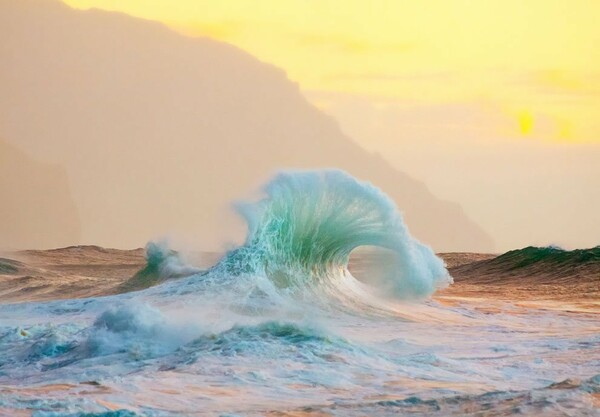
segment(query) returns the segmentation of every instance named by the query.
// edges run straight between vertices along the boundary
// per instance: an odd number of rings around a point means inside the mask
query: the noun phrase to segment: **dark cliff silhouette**
[[[71,198],[66,172],[61,167],[43,163],[34,159],[0,139],[0,248],[20,249],[28,247],[52,247],[68,245],[80,240],[80,228],[77,210]]]

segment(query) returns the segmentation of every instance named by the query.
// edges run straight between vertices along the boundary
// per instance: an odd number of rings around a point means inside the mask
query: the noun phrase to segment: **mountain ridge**
[[[82,242],[123,247],[138,246],[160,234],[171,233],[197,237],[201,249],[215,249],[227,240],[243,238],[243,225],[226,210],[230,202],[243,197],[281,169],[340,168],[383,189],[396,201],[414,235],[438,250],[465,250],[492,251],[493,243],[483,230],[469,219],[457,204],[439,200],[422,184],[394,168],[381,157],[367,152],[342,133],[335,121],[312,106],[280,68],[259,61],[239,48],[206,38],[187,38],[161,24],[117,13],[95,10],[77,11],[55,1],[27,0],[16,2],[0,0],[0,59],[11,64],[0,72],[0,88],[9,93],[0,98],[0,131],[28,152],[66,166],[82,221]]]
[[[80,239],[80,227],[77,210],[72,200],[66,172],[59,166],[41,162],[4,141],[0,137],[0,193],[2,200],[0,207],[0,248],[22,248],[26,246],[60,246]],[[58,234],[64,238],[55,238]]]

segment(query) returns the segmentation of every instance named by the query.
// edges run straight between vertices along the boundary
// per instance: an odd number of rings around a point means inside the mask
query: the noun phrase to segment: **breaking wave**
[[[265,188],[266,197],[256,203],[239,205],[238,210],[248,223],[248,234],[245,245],[230,252],[216,268],[232,275],[249,274],[265,274],[279,287],[296,288],[330,281],[349,275],[347,267],[351,252],[360,246],[373,246],[388,249],[392,254],[393,268],[387,268],[391,272],[380,281],[380,289],[399,298],[421,298],[430,295],[438,288],[452,283],[443,262],[428,246],[423,245],[411,236],[400,214],[392,200],[374,186],[357,180],[348,174],[338,170],[326,170],[286,173],[278,174]]]
[[[146,263],[145,267],[140,270],[131,278],[119,286],[118,292],[125,292],[138,290],[146,288],[162,283],[168,279],[177,278],[189,276],[203,271],[187,264],[185,264],[177,252],[169,248],[166,241],[160,242],[149,242],[145,247]]]

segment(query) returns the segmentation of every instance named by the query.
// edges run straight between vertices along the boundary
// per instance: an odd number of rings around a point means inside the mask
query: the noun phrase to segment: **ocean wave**
[[[344,172],[335,170],[282,173],[278,175],[264,188],[267,197],[256,203],[238,205],[239,212],[247,220],[248,234],[245,245],[230,252],[215,269],[223,271],[233,276],[243,274],[265,274],[280,288],[301,288],[313,285],[330,284],[335,280],[348,273],[347,267],[351,251],[363,246],[373,246],[388,249],[393,255],[394,268],[389,268],[390,274],[380,281],[381,290],[387,294],[392,294],[399,298],[422,298],[431,294],[438,288],[450,284],[452,280],[442,262],[428,246],[423,245],[412,237],[394,203],[377,188],[367,183],[361,182]]]
[[[494,259],[494,263],[504,265],[506,269],[513,269],[524,268],[540,262],[565,266],[570,265],[581,265],[589,263],[600,263],[600,245],[593,248],[585,249],[565,250],[556,246],[540,247],[529,246],[524,248],[507,252]]]
[[[534,286],[560,284],[572,286],[573,291],[593,297],[598,294],[598,276],[600,276],[600,246],[586,249],[565,250],[555,246],[541,247],[528,246],[524,248],[510,251],[493,258],[470,263],[452,268],[452,272],[458,279],[467,281],[474,284],[506,284],[512,282]]]
[[[145,247],[146,265],[131,278],[119,286],[117,292],[126,292],[144,289],[161,283],[169,279],[184,277],[200,273],[202,270],[187,264],[182,260],[178,252],[170,249],[166,241],[160,241],[158,242],[149,242]]]

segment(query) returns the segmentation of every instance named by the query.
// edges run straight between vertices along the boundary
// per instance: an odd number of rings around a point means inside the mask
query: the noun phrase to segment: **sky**
[[[504,133],[538,137],[543,140],[583,142],[600,142],[600,27],[600,3],[593,0],[557,1],[548,0],[432,1],[279,1],[117,0],[65,0],[68,5],[80,8],[94,7],[124,12],[135,16],[161,21],[187,34],[207,36],[234,44],[263,60],[279,66],[306,91],[343,93],[367,97],[380,107],[397,100],[421,103],[473,103],[481,107],[493,107],[505,117],[495,128]],[[314,97],[314,101],[327,109],[330,100]]]
[[[278,1],[120,0],[64,0],[70,6],[83,9],[95,7],[162,22],[188,36],[206,36],[233,44],[262,60],[282,68],[312,103],[336,119],[344,132],[370,151],[380,153],[398,168],[425,182],[436,195],[460,203],[471,217],[491,232],[501,249],[528,244],[557,244],[569,247],[599,244],[600,230],[600,90],[600,2],[592,0],[489,0],[484,2],[463,0],[386,1],[318,0]],[[573,223],[572,207],[577,207],[587,223]],[[550,226],[564,228],[559,234],[543,233]],[[538,215],[543,205],[545,216]]]

